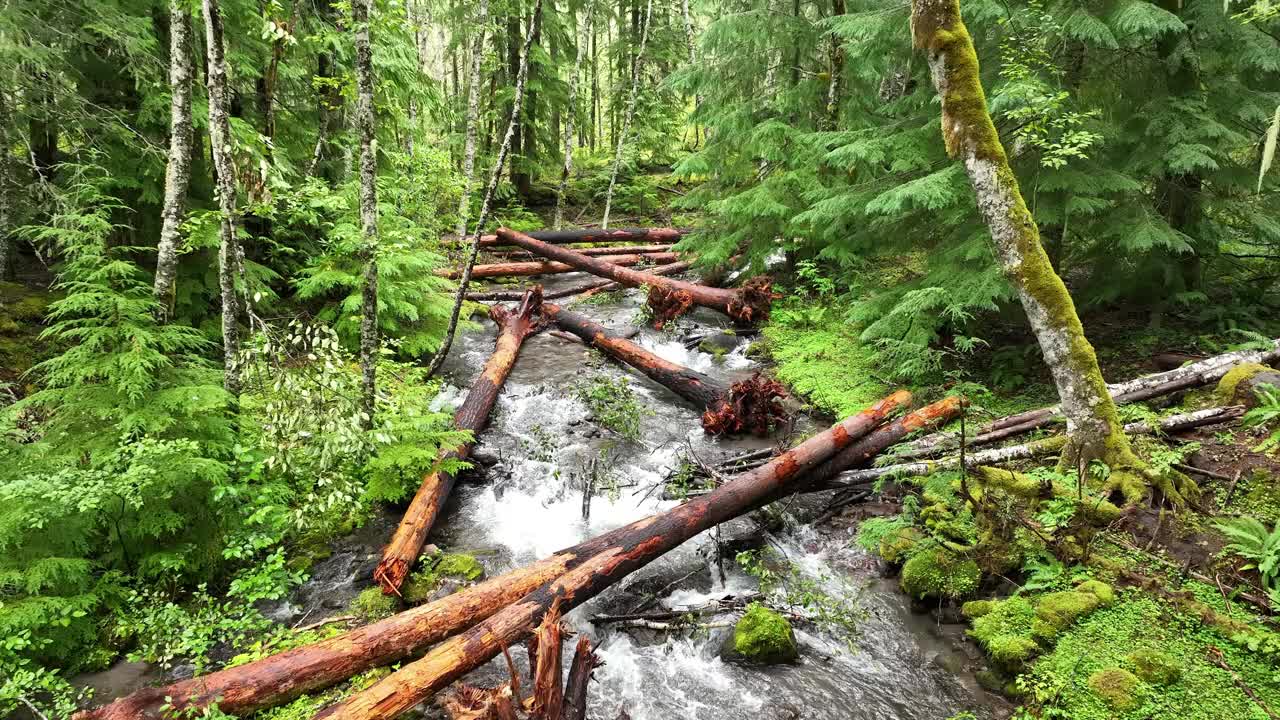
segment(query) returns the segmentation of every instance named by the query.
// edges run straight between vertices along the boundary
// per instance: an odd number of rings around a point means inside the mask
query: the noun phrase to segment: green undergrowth
[[[775,375],[816,408],[838,418],[843,418],[862,410],[892,390],[892,385],[881,378],[873,364],[871,350],[843,331],[842,323],[836,322],[828,326],[812,325],[786,313],[776,313],[774,319],[763,331],[769,355],[776,364]]]

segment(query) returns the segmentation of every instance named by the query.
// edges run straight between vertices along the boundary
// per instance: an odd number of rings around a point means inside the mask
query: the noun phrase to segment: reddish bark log
[[[584,298],[599,292],[609,292],[623,288],[620,284],[608,279],[598,279],[575,286],[554,291],[544,292],[544,300],[557,299],[581,294]],[[518,300],[522,297],[523,291],[496,291],[472,293],[467,294],[467,299],[474,301],[505,301]],[[693,263],[688,261],[680,261],[653,268],[649,272],[655,275],[667,276],[681,273],[692,267]]]
[[[592,650],[589,638],[582,634],[577,644],[566,684],[562,709],[561,720],[585,720],[586,715],[588,688],[594,670],[602,664],[598,657]]]
[[[831,456],[839,453],[879,425],[890,413],[909,402],[910,394],[901,390],[868,409],[841,422],[772,460],[766,466],[744,473],[731,482],[675,508],[620,528],[585,562],[466,631],[438,645],[426,655],[361,692],[315,715],[333,720],[382,720],[396,717],[517,642],[557,603],[566,611],[596,595],[614,583],[700,533],[770,501]]]
[[[546,302],[543,306],[545,315],[559,327],[575,335],[611,357],[636,369],[704,411],[702,421],[705,431],[712,434],[734,434],[749,432],[764,435],[787,418],[780,399],[787,397],[785,389],[777,382],[764,378],[758,373],[750,379],[728,386],[707,375],[668,361],[646,350],[634,342],[611,333],[607,329],[585,317]]]
[[[541,261],[496,263],[473,266],[472,279],[511,276],[529,276],[579,272],[579,269],[565,263]],[[648,263],[661,265],[677,262],[680,257],[675,253],[666,252],[644,254],[606,255],[595,259],[620,266],[630,266]],[[438,276],[454,279],[460,277],[460,271],[453,269],[439,269],[434,272]]]
[[[559,720],[562,710],[563,701],[562,670],[562,641],[563,629],[558,604],[553,604],[534,635],[538,651],[536,664],[533,670],[533,695],[530,702],[530,715],[535,720]]]
[[[668,278],[603,262],[598,258],[588,257],[569,249],[542,242],[522,233],[503,228],[498,230],[498,237],[548,259],[570,265],[587,272],[613,280],[629,287],[649,286],[649,302],[657,328],[682,314],[694,304],[722,312],[742,326],[766,321],[774,295],[768,277],[755,277],[741,288],[734,290],[710,287]]]
[[[614,228],[610,229],[591,228],[568,230],[549,230],[531,231],[528,235],[545,243],[558,245],[580,243],[638,242],[652,244],[677,242],[692,230],[687,228]],[[483,235],[480,241],[481,247],[508,246],[513,244],[495,235]],[[446,242],[459,242],[456,237],[446,238]]]
[[[490,316],[501,328],[494,351],[466,398],[455,413],[454,421],[458,429],[473,431],[473,438],[485,425],[503,384],[514,364],[524,340],[543,326],[546,320],[542,313],[541,286],[536,286],[527,291],[519,307],[513,313],[500,306],[490,307]],[[417,560],[428,535],[453,487],[455,478],[452,473],[440,470],[426,476],[391,540],[384,550],[383,556],[374,573],[374,578],[387,594],[399,594],[399,588]],[[468,444],[444,454],[440,460],[466,459],[474,443]]]
[[[671,244],[652,244],[648,245],[634,245],[576,248],[574,250],[584,255],[591,256],[642,254],[662,253],[671,252]],[[517,248],[492,251],[492,256],[506,258],[533,257],[533,254],[526,250]]]

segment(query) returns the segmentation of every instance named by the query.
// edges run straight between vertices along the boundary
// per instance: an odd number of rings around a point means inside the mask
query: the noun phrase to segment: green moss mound
[[[874,363],[874,349],[863,345],[854,336],[845,334],[842,328],[810,325],[786,312],[775,312],[773,321],[763,329],[768,353],[777,364],[775,372],[777,378],[821,410],[841,419],[858,412],[887,394],[889,386],[874,379],[879,376]]]
[[[1161,651],[1152,649],[1140,649],[1127,655],[1126,659],[1137,677],[1149,684],[1163,686],[1172,684],[1178,681],[1182,673],[1181,664],[1171,656]]]
[[[1115,602],[1115,592],[1111,585],[1098,580],[1088,580],[1081,583],[1076,587],[1076,591],[1090,594],[1097,598],[1100,606],[1104,607],[1109,606]]]
[[[983,648],[995,663],[1007,668],[1016,668],[1039,652],[1040,647],[1032,635],[1032,628],[1035,618],[1035,608],[1025,597],[1015,596],[1002,601],[976,601],[990,603],[985,612],[974,618],[973,626],[969,633]]]
[[[740,620],[735,624],[733,638],[733,647],[736,654],[746,660],[759,663],[772,664],[791,662],[798,657],[798,650],[793,630],[788,620],[777,612],[757,603],[752,603]]]
[[[986,600],[977,600],[964,603],[961,609],[962,615],[966,618],[972,620],[983,617],[989,614],[997,605],[996,601]]]
[[[1137,706],[1139,701],[1135,694],[1140,680],[1132,673],[1121,668],[1113,667],[1096,672],[1089,677],[1088,685],[1108,706],[1117,711],[1124,711],[1129,710]]]
[[[472,555],[461,553],[443,553],[424,557],[421,562],[421,567],[408,578],[401,589],[402,595],[406,603],[413,605],[429,600],[446,578],[467,582],[476,581],[485,575],[484,566]]]
[[[1256,375],[1265,372],[1275,372],[1271,367],[1258,363],[1243,363],[1234,367],[1223,376],[1219,382],[1215,391],[1215,398],[1220,405],[1229,405],[1236,401],[1237,390],[1240,383],[1251,378]]]
[[[1099,607],[1101,603],[1098,597],[1092,593],[1075,591],[1064,591],[1045,595],[1036,607],[1036,616],[1032,628],[1032,633],[1036,638],[1051,639],[1078,620]]]
[[[913,555],[904,565],[900,582],[903,591],[919,599],[934,598],[956,599],[970,594],[977,590],[981,577],[981,571],[972,558],[951,552],[941,547],[935,547]]]
[[[908,554],[924,537],[923,533],[915,527],[902,527],[888,533],[881,539],[877,551],[881,558],[887,562],[895,565],[904,562]]]
[[[375,585],[363,591],[353,599],[349,606],[349,610],[360,619],[365,622],[371,622],[388,617],[396,612],[398,608],[397,599],[393,596],[383,594],[381,587]]]

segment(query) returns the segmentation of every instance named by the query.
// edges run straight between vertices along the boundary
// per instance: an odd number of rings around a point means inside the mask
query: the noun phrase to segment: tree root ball
[[[745,326],[760,324],[768,320],[773,300],[781,296],[773,292],[771,287],[772,279],[767,276],[758,276],[745,283],[737,292],[737,298],[729,303],[728,314],[737,324]]]
[[[703,414],[702,423],[705,431],[711,435],[736,434],[748,432],[763,436],[768,434],[772,429],[786,420],[786,413],[781,401],[788,393],[780,383],[757,372],[749,379],[733,384],[726,396],[713,403]]]
[[[655,329],[661,329],[669,322],[685,314],[693,304],[693,296],[687,291],[674,289],[660,285],[654,285],[649,288],[647,301]]]

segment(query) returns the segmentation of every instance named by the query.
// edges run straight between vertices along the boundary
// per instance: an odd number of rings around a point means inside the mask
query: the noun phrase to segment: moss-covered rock
[[[352,600],[349,606],[350,612],[366,623],[389,617],[398,610],[398,600],[393,596],[384,594],[380,586],[375,586],[364,590]]]
[[[1119,667],[1111,667],[1096,672],[1089,677],[1088,682],[1090,688],[1111,708],[1121,712],[1134,708],[1138,703],[1136,692],[1140,679],[1132,673]]]
[[[446,584],[451,586],[452,591],[484,576],[484,567],[474,556],[461,553],[440,553],[424,557],[420,564],[420,568],[407,578],[401,589],[401,594],[407,604],[414,605],[433,599],[443,594],[449,594],[441,589]]]
[[[1141,649],[1126,655],[1126,660],[1133,669],[1133,673],[1143,681],[1153,685],[1163,686],[1172,684],[1178,681],[1182,674],[1182,667],[1180,662],[1171,656],[1158,650],[1150,649]]]
[[[955,553],[941,547],[934,547],[914,554],[903,566],[900,583],[903,591],[919,599],[934,598],[956,599],[970,594],[977,590],[981,577],[981,572],[974,560],[966,555]]]
[[[962,615],[966,618],[972,620],[988,615],[996,606],[996,601],[988,600],[974,600],[963,604],[961,610]]]
[[[438,575],[472,581],[479,579],[484,575],[484,567],[474,556],[460,553],[444,553],[434,568]]]
[[[733,658],[755,663],[774,664],[794,661],[799,655],[793,629],[787,619],[775,611],[758,603],[752,603],[735,625],[732,640]]]
[[[878,548],[878,553],[880,557],[890,564],[898,564],[904,562],[908,554],[924,537],[923,533],[915,527],[902,527],[885,534],[881,539]]]
[[[1005,668],[1016,669],[1039,652],[1040,646],[1032,636],[1032,628],[1035,618],[1035,608],[1025,597],[1015,596],[1002,601],[994,601],[983,615],[975,617],[972,629],[968,632],[983,648],[995,663]]]
[[[1114,603],[1115,599],[1115,592],[1111,585],[1098,580],[1088,580],[1081,583],[1076,587],[1076,591],[1093,595],[1099,602],[1099,606],[1106,607]]]
[[[1220,405],[1229,405],[1242,401],[1238,396],[1241,384],[1257,375],[1264,373],[1276,373],[1274,369],[1259,363],[1243,363],[1234,367],[1220,379],[1215,392],[1215,398]]]
[[[1047,640],[1055,637],[1078,620],[1099,607],[1101,603],[1098,597],[1091,593],[1074,591],[1066,591],[1047,594],[1038,603],[1032,629],[1033,636]]]

